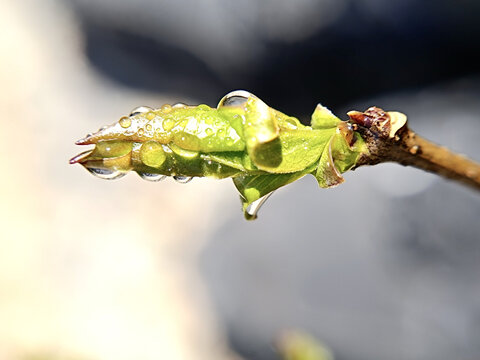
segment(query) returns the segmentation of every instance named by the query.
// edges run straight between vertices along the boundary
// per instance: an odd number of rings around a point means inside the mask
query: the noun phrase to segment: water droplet
[[[145,106],[141,106],[132,110],[129,116],[134,116],[139,114],[148,112],[153,110],[152,108]]]
[[[246,209],[245,210],[246,214],[251,218],[249,219],[253,219],[257,218],[258,211],[259,211],[262,206],[266,201],[273,193],[273,191],[248,205]]]
[[[144,134],[144,129],[142,128],[141,127],[138,131],[138,135],[141,136]]]
[[[174,180],[180,183],[185,184],[189,182],[193,179],[193,177],[179,176],[173,176]]]
[[[155,113],[150,111],[151,112],[149,112],[144,116],[149,120],[151,120],[155,118]]]
[[[254,95],[249,92],[242,90],[237,90],[229,93],[222,98],[217,106],[217,108],[224,107],[240,107],[245,105],[248,100],[249,97],[254,96]]]
[[[168,113],[171,112],[172,108],[172,106],[168,104],[166,104],[161,107],[161,111],[164,113]]]
[[[163,129],[166,131],[170,131],[175,125],[175,121],[172,119],[168,119],[170,118],[166,119],[162,122]]]
[[[113,170],[101,168],[87,168],[88,171],[97,177],[102,178],[100,179],[111,180],[118,179],[126,175],[126,173],[118,170]]]
[[[229,146],[233,145],[234,141],[231,137],[227,137],[225,141],[226,141],[226,145]]]
[[[147,131],[151,131],[152,129],[152,125],[151,124],[147,124],[145,128]]]
[[[162,166],[166,159],[166,154],[165,156],[163,145],[155,141],[147,141],[141,145],[140,152],[140,159],[142,163],[150,167],[158,168]]]
[[[164,180],[168,176],[161,174],[149,173],[141,172],[137,172],[138,175],[143,179],[149,181],[156,182]]]
[[[127,128],[131,126],[131,119],[128,117],[122,117],[119,121],[120,126],[123,128]]]
[[[197,110],[206,111],[212,109],[209,106],[205,104],[202,104],[197,106]]]
[[[299,123],[297,119],[290,117],[285,120],[288,125],[290,125],[290,128],[295,129],[298,127]]]
[[[213,129],[209,128],[206,128],[205,132],[207,136],[212,135],[213,133]]]
[[[177,103],[173,105],[173,107],[174,109],[183,108],[187,106],[186,104],[182,103]]]

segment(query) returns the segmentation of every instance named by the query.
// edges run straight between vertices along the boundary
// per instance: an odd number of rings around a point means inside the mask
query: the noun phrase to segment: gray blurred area
[[[216,104],[223,95],[234,89],[250,90],[270,105],[306,122],[318,101],[343,118],[349,109],[363,110],[372,105],[407,113],[412,128],[433,141],[480,161],[480,3],[474,0],[407,1],[369,0],[201,0],[63,0],[0,2],[0,18],[5,27],[0,37],[3,124],[4,132],[0,157],[6,176],[2,177],[0,211],[0,360],[24,360],[45,353],[45,359],[127,359],[225,359],[274,360],[281,358],[274,344],[284,330],[304,330],[329,347],[337,360],[475,360],[480,358],[480,193],[420,171],[391,164],[362,168],[346,175],[346,182],[336,189],[321,190],[310,176],[276,192],[263,207],[256,222],[243,221],[237,194],[229,181],[197,180],[183,187],[172,182],[148,185],[132,175],[113,183],[102,182],[65,162],[79,150],[72,143],[89,131],[112,122],[136,106],[179,102]],[[22,176],[26,165],[33,177]]]
[[[475,192],[418,170],[386,164],[370,168],[361,168],[346,176],[347,182],[337,188],[325,191],[317,188],[314,178],[306,178],[274,194],[264,206],[256,223],[246,224],[236,217],[222,226],[204,252],[201,261],[203,271],[234,347],[248,359],[279,359],[272,346],[281,329],[306,329],[329,346],[338,359],[477,359],[480,355],[480,196]],[[478,118],[480,93],[479,82],[467,82],[454,85],[366,100],[360,104],[387,104],[389,108],[403,109],[411,118],[411,126],[441,143],[480,159]]]

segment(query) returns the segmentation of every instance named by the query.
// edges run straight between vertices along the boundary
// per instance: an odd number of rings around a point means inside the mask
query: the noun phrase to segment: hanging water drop
[[[142,179],[153,182],[156,182],[164,180],[167,176],[162,174],[150,173],[141,172],[137,172],[137,173]]]
[[[132,110],[129,116],[134,116],[143,113],[149,112],[153,110],[152,108],[145,106],[141,106]]]
[[[111,180],[118,179],[126,175],[126,173],[118,170],[113,170],[101,168],[93,168],[87,167],[87,170],[95,176],[105,180]]]
[[[193,177],[179,176],[173,176],[174,180],[180,183],[185,184],[189,182],[193,179]]]
[[[257,217],[258,212],[262,206],[266,201],[273,193],[273,191],[257,200],[254,201],[250,204],[249,204],[245,210],[248,219],[251,220],[256,219]]]

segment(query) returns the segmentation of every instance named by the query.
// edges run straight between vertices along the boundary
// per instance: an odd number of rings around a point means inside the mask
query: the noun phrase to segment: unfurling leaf
[[[123,117],[118,121],[76,142],[80,145],[95,145],[94,149],[71,158],[70,163],[80,163],[92,173],[106,179],[117,178],[130,171],[135,171],[144,179],[157,181],[169,175],[180,182],[186,182],[194,177],[232,178],[241,196],[245,218],[254,219],[260,203],[275,190],[308,174],[314,175],[320,186],[326,188],[338,185],[343,181],[342,173],[354,167],[359,157],[367,151],[363,140],[349,122],[341,121],[323,106],[318,105],[312,117],[312,127],[303,125],[296,118],[288,116],[270,107],[255,96],[245,91],[234,91],[223,97],[215,109],[206,105],[188,106],[183,104],[165,105],[158,109],[143,107],[137,108],[128,116]]]

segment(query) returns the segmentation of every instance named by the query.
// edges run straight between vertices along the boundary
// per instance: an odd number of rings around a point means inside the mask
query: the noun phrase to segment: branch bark
[[[480,191],[480,164],[461,155],[453,152],[445,147],[437,145],[427,140],[410,130],[406,121],[395,133],[391,134],[391,124],[386,122],[385,114],[389,115],[379,108],[371,108],[364,113],[354,112],[349,114],[354,125],[365,141],[370,153],[361,157],[357,163],[356,167],[387,162],[394,162],[406,166],[412,166],[444,177],[462,183]],[[376,120],[371,109],[376,113],[383,112]],[[367,115],[369,121],[365,121]]]

